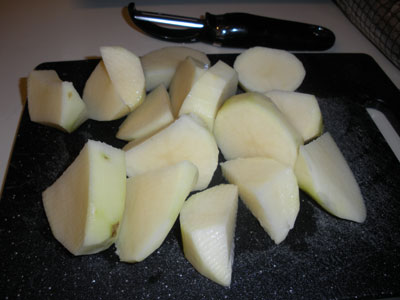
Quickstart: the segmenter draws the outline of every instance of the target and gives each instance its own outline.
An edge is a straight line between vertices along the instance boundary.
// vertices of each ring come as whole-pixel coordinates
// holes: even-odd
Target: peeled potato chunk
[[[191,113],[197,114],[206,124],[211,132],[213,129],[215,117],[218,110],[224,101],[236,93],[238,80],[236,71],[228,65],[222,61],[219,61],[206,71],[193,85],[183,102],[179,112],[179,115]]]
[[[279,161],[289,166],[293,167],[296,161],[299,147],[303,142],[301,135],[297,132],[287,119],[271,100],[264,95],[259,93],[243,93],[234,96],[227,100],[222,106],[217,114],[214,127],[214,135],[220,149],[226,160],[229,160],[240,157],[269,157]]]
[[[131,111],[141,104],[145,96],[145,79],[140,59],[132,52],[122,47],[116,46],[104,46],[100,48],[101,55],[110,78],[118,94]]]
[[[92,254],[106,249],[114,243],[117,237],[125,205],[126,183],[125,152],[101,142],[89,140],[74,161],[58,179],[42,193],[44,209],[53,234],[58,241],[74,255]]]
[[[144,102],[139,107],[129,114],[120,126],[116,136],[120,139],[128,141],[145,138],[152,135],[161,129],[173,122],[174,118],[171,111],[170,99],[167,91],[163,85],[160,85],[145,97]]]
[[[103,61],[101,60],[89,77],[85,85],[82,98],[87,107],[88,113],[88,118],[99,121],[108,121],[118,119],[124,116],[130,112],[129,106],[125,104],[117,92],[108,74]]]
[[[208,66],[202,62],[191,57],[187,57],[186,59],[180,62],[172,79],[169,89],[170,94],[172,111],[174,116],[177,117],[182,104],[194,84],[204,73],[207,69]]]
[[[188,160],[198,167],[199,177],[194,190],[200,190],[206,188],[209,184],[218,165],[218,147],[212,134],[205,126],[200,119],[193,115],[183,115],[168,126],[147,139],[138,144],[134,141],[135,145],[131,148],[128,142],[126,149],[127,172],[128,176],[133,176],[158,168],[173,164],[183,160]]]
[[[83,122],[87,120],[87,112],[85,104],[71,82],[62,81],[54,70],[34,70],[29,74],[27,83],[28,89],[28,110],[31,121],[55,127],[70,133],[79,127]]]
[[[180,46],[171,46],[155,50],[148,53],[141,57],[141,61],[145,75],[146,91],[150,91],[162,83],[168,89],[173,76],[179,63],[189,56],[204,63],[209,66],[210,62],[206,54],[200,51],[191,48]]]
[[[229,182],[238,186],[240,197],[253,214],[258,220],[264,229],[274,241],[277,244],[281,243],[286,237],[293,227],[298,214],[300,205],[299,198],[299,190],[296,178],[292,168],[282,164],[272,159],[263,157],[255,157],[253,158],[240,158],[222,163],[221,168],[224,176]]]
[[[127,180],[127,191],[126,204],[119,234],[116,244],[117,252],[121,261],[130,262],[137,262],[142,261],[154,252],[162,244],[177,218],[186,199],[196,183],[198,174],[197,168],[191,163],[187,161],[183,161],[176,164],[155,170],[139,175],[132,177]]]
[[[297,89],[302,83],[306,73],[303,65],[299,59],[288,51],[262,47],[254,47],[246,50],[237,57],[234,63],[234,68],[238,73],[240,86],[241,85],[245,91],[250,91],[264,93],[271,90],[278,90],[293,91]]]
[[[326,210],[332,214],[340,218],[362,223],[366,218],[366,207],[358,184],[346,160],[335,142],[328,131],[321,136],[306,145],[300,147],[299,156],[294,169],[300,188],[307,193]]]
[[[234,238],[238,201],[238,190],[236,186],[231,184],[222,184],[208,189],[193,195],[186,201],[181,211],[180,219],[183,247],[185,256],[198,272],[221,285],[225,286],[229,286],[231,282],[232,272],[232,266],[234,258]]]
[[[323,121],[322,116],[317,99],[314,95],[296,92],[281,91],[275,90],[265,93],[265,95],[270,98],[279,109],[288,119],[295,128],[302,136],[305,142],[310,140],[322,134],[323,126]]]

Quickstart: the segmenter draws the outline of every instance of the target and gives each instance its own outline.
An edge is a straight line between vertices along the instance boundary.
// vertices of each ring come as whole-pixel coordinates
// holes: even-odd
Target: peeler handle
[[[260,16],[244,13],[228,13],[220,15],[214,15],[206,12],[204,26],[199,37],[199,40],[225,47],[247,48],[255,46],[262,46],[290,50],[304,51],[308,50],[312,51],[325,50],[331,47],[335,41],[335,36],[331,30],[321,26]]]

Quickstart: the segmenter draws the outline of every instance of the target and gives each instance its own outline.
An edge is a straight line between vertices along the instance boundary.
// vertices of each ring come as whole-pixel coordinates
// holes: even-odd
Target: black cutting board
[[[0,295],[2,299],[140,299],[322,299],[381,298],[400,295],[400,164],[365,110],[365,106],[375,106],[385,111],[392,120],[398,121],[400,93],[371,57],[360,54],[297,54],[306,68],[307,75],[299,91],[315,94],[320,104],[326,130],[332,134],[354,173],[366,202],[368,214],[365,223],[359,224],[335,218],[324,211],[305,194],[301,193],[301,208],[294,228],[280,245],[275,245],[241,201],[238,210],[232,283],[230,288],[221,287],[197,273],[183,255],[178,221],[161,247],[143,262],[134,264],[120,263],[113,247],[96,255],[74,257],[58,243],[52,235],[45,216],[41,200],[41,192],[56,180],[74,159],[88,139],[100,140],[121,148],[125,143],[114,138],[121,120],[109,122],[86,121],[78,130],[71,134],[30,122],[26,107],[23,113],[16,139],[0,204]],[[39,65],[36,69],[55,69],[63,80],[72,81],[80,94],[86,80],[98,61],[94,59],[82,61],[52,62]],[[235,55],[209,55],[213,63],[221,59],[232,65]],[[218,168],[211,185],[224,182]]]

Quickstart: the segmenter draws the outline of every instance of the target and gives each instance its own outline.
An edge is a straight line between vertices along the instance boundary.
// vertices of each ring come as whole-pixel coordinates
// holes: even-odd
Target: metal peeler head
[[[134,3],[130,3],[128,6],[128,10],[130,17],[135,25],[137,26],[147,34],[162,40],[181,43],[186,42],[190,43],[199,41],[204,25],[200,19],[173,15],[153,12],[141,11],[137,10]],[[164,25],[165,26],[156,25],[156,23]]]

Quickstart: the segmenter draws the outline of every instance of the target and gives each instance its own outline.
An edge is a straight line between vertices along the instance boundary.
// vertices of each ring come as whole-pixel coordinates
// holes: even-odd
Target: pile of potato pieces
[[[260,47],[251,48],[238,55],[232,68],[221,60],[211,67],[208,57],[202,52],[187,47],[168,47],[153,51],[141,57],[122,47],[100,47],[102,58],[88,79],[81,98],[71,83],[61,81],[55,71],[32,71],[28,79],[28,107],[31,120],[71,132],[88,119],[108,121],[126,117],[116,134],[117,138],[128,141],[124,149],[117,149],[102,142],[89,140],[76,159],[56,182],[43,192],[43,203],[53,234],[72,254],[79,255],[97,253],[115,244],[120,261],[141,262],[160,246],[179,216],[185,256],[200,273],[221,285],[229,286],[231,282],[237,203],[239,196],[276,244],[281,243],[293,227],[299,210],[299,187],[304,190],[329,212],[338,217],[362,223],[366,217],[366,209],[357,183],[341,152],[328,132],[323,134],[323,122],[317,99],[314,95],[295,92],[306,75],[303,65],[294,55],[286,51]],[[208,187],[218,164],[219,150],[227,161],[220,163],[223,175],[229,183]],[[245,92],[237,95],[238,84]]]

